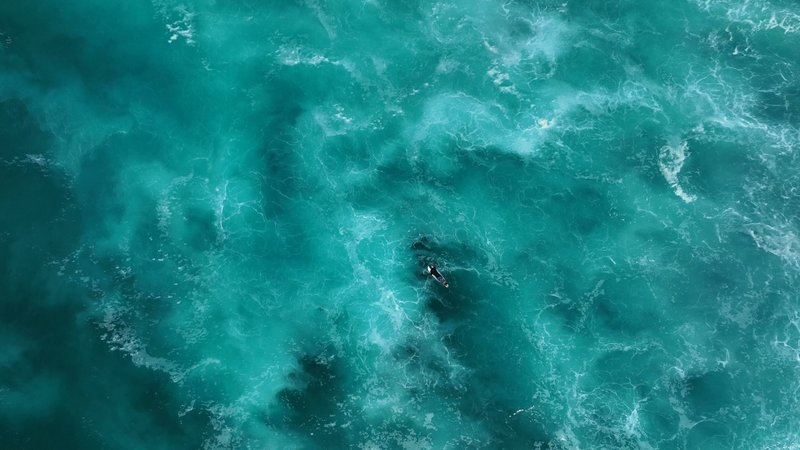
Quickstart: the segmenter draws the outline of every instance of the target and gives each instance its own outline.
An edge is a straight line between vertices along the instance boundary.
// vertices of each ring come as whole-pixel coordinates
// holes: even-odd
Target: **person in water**
[[[429,273],[442,284],[447,288],[449,288],[449,284],[446,280],[437,269],[435,265],[429,265],[428,268]]]

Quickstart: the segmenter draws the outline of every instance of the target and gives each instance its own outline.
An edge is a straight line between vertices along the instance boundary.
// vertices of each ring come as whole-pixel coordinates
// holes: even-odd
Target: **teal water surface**
[[[534,449],[800,449],[800,218],[800,4],[790,0],[566,1],[254,1],[175,0],[31,2],[0,1],[0,440],[8,449]],[[451,284],[447,290],[422,271],[434,261]]]

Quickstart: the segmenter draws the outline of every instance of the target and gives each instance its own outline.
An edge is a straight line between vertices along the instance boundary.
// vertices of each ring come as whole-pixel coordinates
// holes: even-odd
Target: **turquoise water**
[[[786,0],[450,2],[177,0],[36,2],[0,1],[0,435],[3,449],[139,449],[439,449],[800,448],[800,218],[800,4]],[[433,260],[451,284],[447,290],[421,271]]]

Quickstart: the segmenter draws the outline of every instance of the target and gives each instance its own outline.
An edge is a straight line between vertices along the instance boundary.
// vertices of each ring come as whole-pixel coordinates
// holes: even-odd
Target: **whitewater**
[[[564,1],[366,1],[286,0],[271,2],[195,0],[0,2],[0,447],[12,449],[800,449],[800,158],[800,4],[792,0]],[[446,289],[425,271],[433,263],[450,284]]]

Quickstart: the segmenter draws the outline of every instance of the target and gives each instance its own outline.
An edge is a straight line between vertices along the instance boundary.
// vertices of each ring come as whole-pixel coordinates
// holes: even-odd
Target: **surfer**
[[[449,284],[446,280],[437,269],[435,265],[428,265],[428,272],[438,281],[446,288],[449,288]]]

